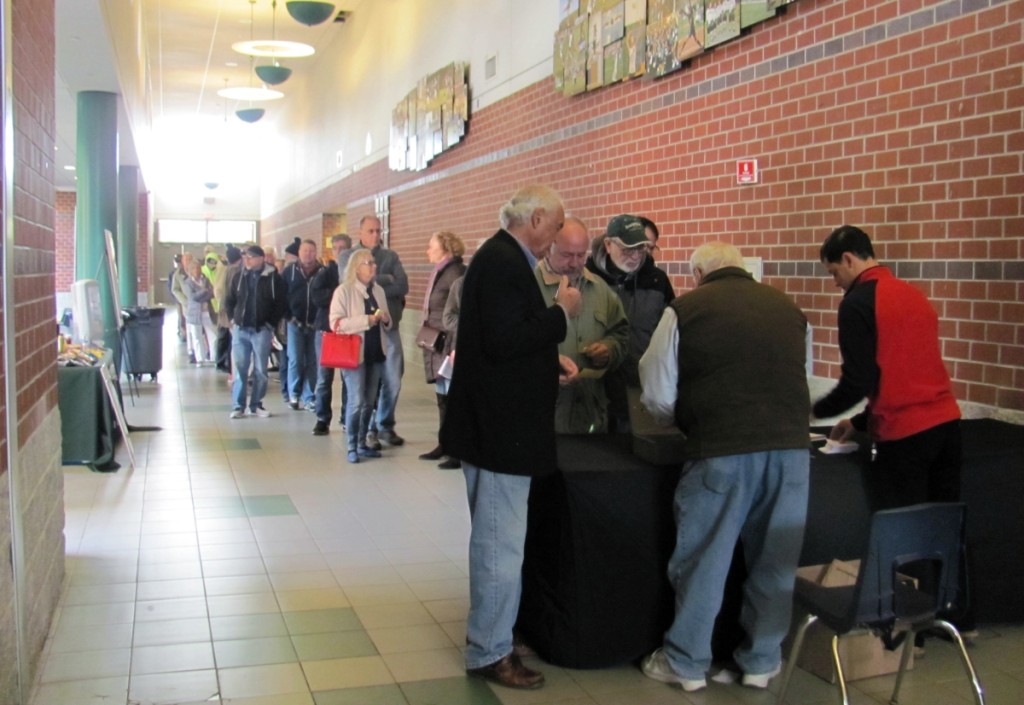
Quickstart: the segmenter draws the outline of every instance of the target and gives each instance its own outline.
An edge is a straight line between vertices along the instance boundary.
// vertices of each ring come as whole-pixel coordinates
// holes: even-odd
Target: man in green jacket
[[[568,276],[570,285],[581,292],[582,305],[578,314],[568,319],[568,329],[565,339],[558,345],[559,353],[572,359],[582,373],[570,384],[559,388],[555,419],[556,434],[606,433],[608,429],[608,402],[603,377],[606,372],[617,369],[626,356],[630,328],[621,300],[602,279],[585,268],[591,245],[587,227],[579,218],[569,216],[556,236],[547,256],[537,264],[535,275],[546,300],[553,301],[563,276]]]

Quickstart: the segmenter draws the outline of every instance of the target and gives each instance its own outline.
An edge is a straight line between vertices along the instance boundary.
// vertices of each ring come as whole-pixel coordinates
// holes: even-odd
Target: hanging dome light
[[[276,57],[275,57],[271,63],[257,66],[255,68],[255,73],[264,83],[272,86],[280,84],[288,80],[292,73],[292,69],[281,66]],[[272,42],[276,42],[276,14],[277,0],[272,0]]]
[[[256,74],[265,84],[272,85],[278,85],[288,80],[292,73],[292,69],[282,66],[275,61],[273,64],[256,66],[254,70]]]
[[[286,3],[286,7],[290,15],[298,22],[311,26],[319,24],[325,21],[333,14],[335,9],[333,4],[326,2],[306,1],[290,0]]]
[[[235,113],[238,118],[247,123],[254,123],[260,120],[265,115],[265,109],[261,108],[246,108],[237,110]]]

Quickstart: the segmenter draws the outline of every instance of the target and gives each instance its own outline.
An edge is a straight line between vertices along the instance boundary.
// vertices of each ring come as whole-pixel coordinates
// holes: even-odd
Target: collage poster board
[[[680,70],[688,61],[709,49],[739,36],[746,29],[775,16],[779,9],[795,0],[559,0],[559,25],[554,36],[552,69],[554,89],[567,97],[637,77],[658,78]]]

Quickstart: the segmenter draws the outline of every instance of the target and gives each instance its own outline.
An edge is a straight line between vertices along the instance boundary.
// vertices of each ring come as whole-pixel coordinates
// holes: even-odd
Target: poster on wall
[[[740,22],[741,28],[746,28],[770,18],[776,14],[776,9],[771,7],[768,0],[740,0]]]
[[[780,7],[790,4],[794,0],[559,0],[560,26],[553,38],[553,76],[555,88],[567,96],[597,89],[634,76],[662,77],[682,68],[687,61],[708,49],[740,36],[742,29],[772,18]]]
[[[456,144],[464,137],[469,115],[468,86],[466,82],[466,62],[454,62],[447,66],[421,78],[414,89],[393,108],[389,150],[389,167],[394,170],[421,170],[426,168],[435,157]]]
[[[587,58],[589,29],[588,16],[580,15],[573,21],[570,31],[570,39],[563,58],[564,84],[563,91],[564,95],[569,96],[576,95],[585,92],[587,85]]]
[[[705,0],[706,49],[712,47],[739,36],[741,30],[739,18],[739,5],[738,0]]]
[[[589,16],[589,33],[587,55],[587,90],[592,90],[604,86],[603,71],[603,38],[602,33],[603,19],[600,11],[592,11]]]

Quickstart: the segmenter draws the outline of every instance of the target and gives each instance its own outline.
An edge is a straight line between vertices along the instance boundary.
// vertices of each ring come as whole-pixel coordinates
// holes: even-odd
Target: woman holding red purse
[[[383,289],[375,283],[376,265],[370,250],[357,248],[350,256],[342,282],[333,294],[329,314],[329,325],[335,333],[359,334],[362,339],[359,366],[353,369],[341,369],[347,393],[347,402],[345,410],[345,429],[347,436],[347,462],[356,463],[362,458],[378,458],[382,453],[366,446],[365,441],[388,351],[388,336],[382,334],[382,330],[390,330],[392,323]]]

